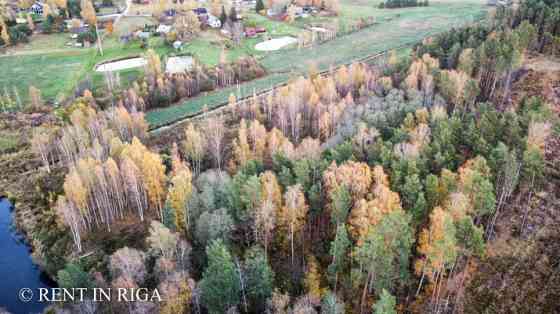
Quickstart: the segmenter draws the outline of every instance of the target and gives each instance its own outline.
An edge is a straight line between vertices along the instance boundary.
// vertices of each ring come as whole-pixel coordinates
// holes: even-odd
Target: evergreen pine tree
[[[245,259],[245,275],[246,285],[245,287],[248,300],[254,312],[264,312],[266,301],[272,295],[273,287],[273,280],[274,274],[268,262],[263,250],[258,247],[253,247],[247,253]]]
[[[395,308],[396,306],[396,298],[390,294],[387,290],[383,289],[380,299],[374,304],[373,309],[373,313],[376,314],[395,314],[397,313]]]
[[[164,207],[163,210],[163,224],[169,229],[174,231],[176,230],[175,219],[175,212],[168,202],[166,202]]]
[[[335,291],[338,279],[338,275],[343,269],[348,252],[347,252],[350,245],[351,244],[348,235],[345,224],[340,224],[337,228],[335,239],[331,243],[330,251],[329,252],[332,257],[332,261],[328,268],[328,273],[331,279],[334,283]]]
[[[202,301],[210,313],[225,313],[230,308],[240,303],[240,296],[241,290],[239,276],[231,256],[227,248],[221,240],[215,240],[207,247],[206,251],[208,259],[208,266],[205,270],[200,285],[202,296]]]
[[[229,13],[229,18],[232,22],[236,22],[238,19],[237,12],[235,6],[232,6]]]
[[[227,16],[226,11],[224,6],[222,6],[222,8],[220,18],[219,17],[222,26],[223,28],[223,26],[226,22],[228,17]]]

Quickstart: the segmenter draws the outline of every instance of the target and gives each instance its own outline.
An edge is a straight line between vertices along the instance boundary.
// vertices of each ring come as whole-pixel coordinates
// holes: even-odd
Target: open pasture
[[[40,35],[33,37],[30,43],[19,46],[8,54],[0,55],[0,68],[2,72],[0,79],[0,89],[12,91],[14,87],[18,90],[19,95],[23,101],[27,101],[28,87],[32,85],[40,89],[42,93],[43,100],[56,102],[61,100],[72,93],[77,83],[89,75],[92,79],[95,87],[102,84],[103,75],[94,71],[95,65],[104,61],[136,56],[144,54],[146,50],[137,42],[126,44],[120,43],[116,35],[105,38],[103,45],[103,57],[98,53],[95,45],[89,48],[66,47],[65,43],[70,41],[69,34]],[[149,40],[149,47],[163,55],[167,54],[171,49],[164,45],[162,38],[154,37]],[[142,69],[133,69],[134,78],[141,73]],[[125,72],[131,75],[131,70]]]
[[[65,95],[71,92],[80,76],[84,71],[87,61],[91,56],[91,52],[86,50],[79,51],[73,50],[63,52],[40,54],[27,54],[8,56],[0,56],[0,69],[2,69],[2,75],[0,75],[0,88],[10,91],[15,87],[23,101],[27,100],[28,89],[31,84],[41,90],[43,99],[60,100]]]

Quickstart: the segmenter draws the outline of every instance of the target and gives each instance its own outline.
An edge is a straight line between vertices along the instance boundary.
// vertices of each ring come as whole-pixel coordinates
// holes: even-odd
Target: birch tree
[[[72,203],[68,202],[64,196],[60,196],[57,201],[56,208],[58,215],[62,218],[64,222],[70,229],[72,236],[72,238],[78,252],[82,252],[81,237],[82,231],[84,227],[82,219],[78,213],[77,209],[74,207]]]
[[[435,207],[431,214],[429,226],[423,230],[420,234],[417,250],[421,257],[416,261],[415,268],[416,274],[421,276],[417,294],[418,294],[422,286],[425,277],[426,275],[435,286],[432,295],[432,302],[437,307],[439,293],[446,271],[454,264],[457,257],[457,248],[456,229],[451,215],[440,207]]]
[[[144,212],[148,209],[147,201],[147,197],[146,192],[142,184],[141,179],[141,172],[135,164],[130,158],[125,156],[121,162],[122,179],[125,186],[127,198],[132,202],[136,208],[141,221],[145,220],[144,219]]]
[[[171,260],[175,257],[177,246],[178,240],[177,236],[161,223],[155,220],[151,222],[150,229],[150,233],[146,240],[149,246],[153,249],[159,253],[165,258]]]
[[[207,118],[203,130],[206,137],[206,141],[208,144],[208,149],[214,160],[215,165],[220,171],[223,163],[224,141],[225,129],[224,120],[222,116],[216,117],[215,116]]]
[[[200,174],[202,162],[204,158],[206,149],[206,139],[204,135],[190,122],[185,131],[185,139],[183,142],[183,149],[187,158],[192,165],[195,175]]]
[[[305,222],[308,209],[302,189],[301,185],[298,184],[288,187],[284,195],[284,206],[281,215],[281,220],[283,225],[288,228],[290,236],[291,256],[292,266],[294,263],[294,241],[295,233],[301,230]]]
[[[114,278],[118,278],[122,275],[130,276],[139,285],[143,283],[147,273],[145,263],[145,254],[142,252],[132,248],[125,247],[116,251],[109,257],[109,268],[111,272],[111,276]]]
[[[33,128],[33,135],[31,141],[31,146],[36,155],[40,156],[43,165],[49,174],[50,172],[50,159],[52,140],[50,132],[46,129],[42,128]]]
[[[175,225],[178,231],[182,234],[184,234],[189,231],[190,225],[188,207],[188,202],[192,193],[192,175],[188,167],[185,166],[178,170],[171,180],[171,185],[167,197],[170,204],[174,211]]]
[[[282,196],[279,184],[278,183],[276,177],[273,172],[267,171],[260,175],[261,186],[261,204],[254,213],[255,233],[257,240],[264,242],[265,254],[268,252],[268,245],[272,236],[273,231],[277,222],[277,214],[281,208],[282,204]]]

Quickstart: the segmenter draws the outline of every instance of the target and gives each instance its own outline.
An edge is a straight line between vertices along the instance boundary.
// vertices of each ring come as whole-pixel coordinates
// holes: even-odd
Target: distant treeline
[[[398,8],[409,7],[424,6],[428,6],[430,1],[426,0],[384,0],[386,1],[380,3],[379,6],[381,8]]]

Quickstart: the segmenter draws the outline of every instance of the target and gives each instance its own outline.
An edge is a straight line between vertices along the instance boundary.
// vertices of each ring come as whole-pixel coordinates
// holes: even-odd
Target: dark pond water
[[[0,198],[0,307],[14,314],[41,313],[48,303],[39,303],[35,297],[30,302],[22,302],[18,297],[18,292],[23,288],[30,288],[37,297],[39,288],[51,287],[52,283],[38,268],[33,262],[30,255],[30,248],[25,242],[23,237],[15,231],[12,221],[13,220],[12,213],[13,208],[10,202],[5,198]]]

